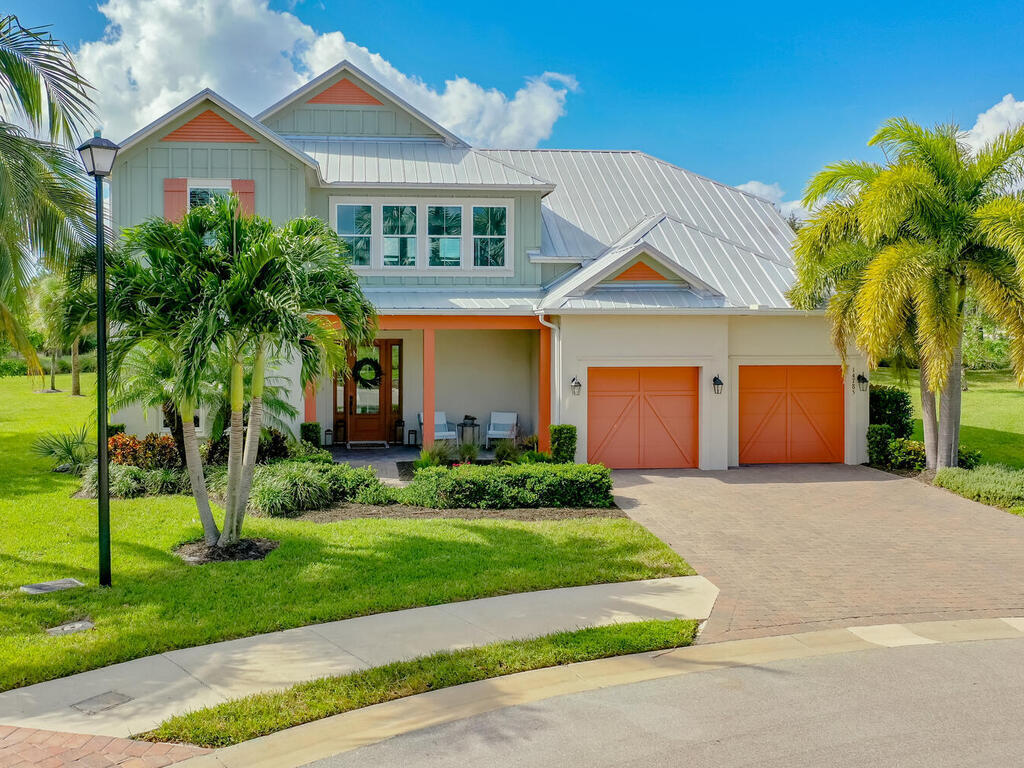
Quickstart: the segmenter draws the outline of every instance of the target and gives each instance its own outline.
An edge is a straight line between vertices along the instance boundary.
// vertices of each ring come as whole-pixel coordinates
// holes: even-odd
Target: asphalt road
[[[575,694],[498,711],[412,733],[311,764],[317,768],[523,766],[578,768],[641,766],[821,768],[983,766],[987,768],[1024,765],[1024,730],[1020,727],[1024,705],[1024,639],[889,648],[699,673]]]

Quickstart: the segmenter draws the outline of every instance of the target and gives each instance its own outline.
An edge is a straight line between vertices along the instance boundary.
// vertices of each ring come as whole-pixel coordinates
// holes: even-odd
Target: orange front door
[[[594,368],[588,368],[588,461],[616,468],[683,468],[698,466],[698,401],[699,369],[694,367]]]
[[[844,456],[844,392],[840,366],[739,366],[739,460],[741,464],[766,463],[842,463]]]

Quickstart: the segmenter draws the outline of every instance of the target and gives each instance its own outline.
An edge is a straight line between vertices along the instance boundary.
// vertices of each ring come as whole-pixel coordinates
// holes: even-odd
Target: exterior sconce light
[[[715,375],[712,380],[713,391],[717,395],[722,393],[724,385],[724,383],[719,375]]]
[[[580,396],[582,388],[582,384],[579,379],[575,376],[573,376],[570,382],[570,387],[571,391],[574,396]]]
[[[860,391],[867,391],[869,387],[869,379],[861,373],[857,374],[856,381]]]
[[[329,428],[324,430],[324,435],[323,446],[333,446],[333,430]]]

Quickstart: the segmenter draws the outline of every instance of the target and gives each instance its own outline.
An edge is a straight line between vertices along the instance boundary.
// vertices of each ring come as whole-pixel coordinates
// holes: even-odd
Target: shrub
[[[119,432],[108,438],[108,453],[109,459],[113,464],[128,465],[136,465],[139,451],[140,442],[136,436],[127,434],[123,432]]]
[[[108,438],[119,434],[123,434],[126,429],[126,425],[123,423],[118,423],[116,424],[108,424],[107,430]]]
[[[168,435],[162,435],[151,433],[138,442],[138,449],[136,460],[132,462],[126,462],[147,470],[166,469],[181,469],[181,462],[174,438]]]
[[[887,424],[870,424],[867,429],[867,449],[870,464],[879,467],[888,467],[890,462],[889,444],[896,438],[893,428]]]
[[[902,438],[897,438],[889,442],[889,453],[888,468],[902,470],[923,471],[926,466],[926,452],[923,442]]]
[[[319,422],[303,422],[300,426],[300,436],[301,440],[305,441],[317,447],[321,447],[321,439],[320,426]]]
[[[1007,508],[1012,508],[1024,504],[1024,470],[1016,470],[1000,465],[983,465],[972,469],[960,467],[943,469],[938,472],[934,480],[935,484],[970,499]]]
[[[873,425],[887,425],[891,427],[896,438],[909,438],[913,431],[913,406],[911,397],[909,392],[896,386],[886,385],[871,385],[869,399],[869,423]]]
[[[515,465],[463,465],[452,469],[433,467],[418,470],[409,486],[398,490],[398,498],[405,503],[436,508],[473,508],[496,509],[523,507],[607,507],[612,505],[612,485],[610,471],[602,465],[580,464],[519,464]]]
[[[458,455],[460,460],[464,462],[471,463],[477,459],[479,454],[479,444],[472,442],[463,442],[458,449]]]
[[[396,490],[379,482],[374,484],[365,486],[358,491],[353,500],[358,503],[374,506],[387,506],[395,503],[397,499]]]
[[[537,450],[539,443],[539,438],[535,433],[521,438],[520,443],[521,448],[525,451],[530,451]]]
[[[550,425],[551,451],[554,463],[571,463],[575,461],[577,442],[577,430],[575,425],[568,424]]]
[[[146,495],[191,494],[191,486],[187,473],[181,470],[165,468],[146,471],[144,481]]]
[[[495,450],[495,462],[506,464],[514,464],[519,462],[521,455],[521,451],[513,439],[502,439],[497,442]]]
[[[332,464],[328,467],[321,468],[326,477],[331,489],[332,499],[336,501],[345,501],[354,499],[363,489],[380,483],[373,469],[368,467],[354,468],[347,464]]]
[[[21,376],[27,375],[28,371],[27,363],[25,361],[12,359],[4,359],[0,361],[0,377]]]
[[[333,458],[331,452],[325,449],[319,448],[304,440],[300,440],[288,439],[286,448],[287,452],[287,460],[294,461],[301,461],[317,463],[333,464]]]
[[[553,459],[550,453],[534,450],[524,451],[520,458],[520,463],[526,464],[537,463],[552,463]]]
[[[249,503],[249,509],[271,516],[284,516],[304,510],[322,508],[340,501],[352,500],[362,493],[371,493],[367,490],[380,483],[371,468],[353,468],[347,465],[324,464],[316,462],[298,462],[284,461],[256,467]],[[222,493],[223,483],[218,476],[211,484],[211,491]]]
[[[268,427],[264,427],[261,432],[259,443],[259,449],[257,457],[259,461],[268,462],[283,459],[288,457],[288,442],[286,437],[283,433],[276,429]]]
[[[39,438],[33,443],[32,450],[37,455],[52,459],[54,463],[53,471],[64,472],[81,475],[90,461],[94,458],[94,450],[92,442],[88,439],[87,428],[83,425],[80,429],[59,433],[50,433]]]
[[[455,449],[449,441],[436,441],[431,447],[422,449],[419,458],[414,463],[414,468],[423,468],[433,466],[439,466],[451,463],[455,457]]]
[[[139,467],[128,465],[121,465],[111,464],[108,471],[109,492],[111,496],[119,498],[132,498],[146,495],[146,482],[147,472]]]

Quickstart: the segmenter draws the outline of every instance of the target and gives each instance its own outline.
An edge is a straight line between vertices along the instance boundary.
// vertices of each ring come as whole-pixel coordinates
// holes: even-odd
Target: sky
[[[848,158],[883,159],[865,143],[884,119],[901,114],[924,124],[957,121],[976,145],[1024,118],[1024,58],[1018,54],[1024,26],[1021,2],[754,3],[750,2],[528,2],[507,3],[272,0],[9,0],[4,6],[27,26],[46,25],[70,47],[93,86],[104,134],[118,141],[206,86],[254,114],[345,57],[475,146],[642,150],[701,174],[773,199],[786,213],[796,210],[806,180],[826,163]]]

